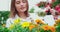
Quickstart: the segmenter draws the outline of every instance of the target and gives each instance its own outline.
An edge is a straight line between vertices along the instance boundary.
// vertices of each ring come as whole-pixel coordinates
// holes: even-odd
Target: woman
[[[7,21],[6,23],[6,27],[9,27],[12,23],[13,25],[13,22],[15,19],[20,18],[24,21],[26,21],[31,22],[32,20],[30,19],[32,19],[28,13],[28,7],[29,9],[28,5],[28,1],[26,0],[11,0],[11,12],[10,17]]]

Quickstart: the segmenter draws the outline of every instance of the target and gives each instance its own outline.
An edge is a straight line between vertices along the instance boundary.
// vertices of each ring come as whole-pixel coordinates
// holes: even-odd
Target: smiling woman
[[[6,23],[6,27],[9,27],[13,22],[14,24],[14,20],[18,18],[22,19],[21,23],[22,22],[23,24],[23,21],[31,22],[33,20],[31,16],[28,12],[29,7],[28,2],[28,0],[11,0],[11,7],[10,12],[10,16],[7,21]]]

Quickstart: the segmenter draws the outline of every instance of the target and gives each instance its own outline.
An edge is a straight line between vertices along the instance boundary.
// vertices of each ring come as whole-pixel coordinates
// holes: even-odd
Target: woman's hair
[[[10,11],[11,9],[10,14],[10,16],[11,18],[15,17],[16,13],[18,16],[18,12],[15,6],[15,0],[11,0],[11,6]],[[28,10],[29,6],[28,5],[28,1],[26,0],[27,2],[27,9],[24,13],[28,18],[29,14],[28,16]]]

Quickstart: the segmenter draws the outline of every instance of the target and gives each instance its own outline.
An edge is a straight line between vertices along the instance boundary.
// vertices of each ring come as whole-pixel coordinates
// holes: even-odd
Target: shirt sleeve
[[[10,27],[11,23],[11,18],[9,18],[8,20],[7,18],[6,25],[7,28]]]

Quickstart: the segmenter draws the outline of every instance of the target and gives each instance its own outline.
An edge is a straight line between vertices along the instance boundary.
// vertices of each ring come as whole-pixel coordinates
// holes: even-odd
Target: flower
[[[60,23],[60,19],[59,19],[54,22],[57,24],[59,24]]]
[[[55,22],[54,26],[56,27],[57,25]]]
[[[43,27],[41,28],[48,31],[49,30],[53,32],[55,32],[55,27],[54,26],[44,25],[40,27]]]
[[[38,19],[34,21],[38,24],[44,24],[44,22],[40,19]]]
[[[9,28],[9,29],[13,29],[15,27],[14,24],[11,24]]]
[[[39,3],[37,4],[36,5],[36,6],[40,6],[40,3]]]
[[[60,13],[60,4],[58,4],[55,8],[56,11]]]
[[[51,26],[50,29],[52,32],[55,32],[55,27],[53,26]]]
[[[30,25],[29,28],[31,31],[35,26],[34,25]]]
[[[7,25],[5,24],[1,25],[4,27]]]
[[[44,25],[41,27],[45,30],[49,30],[50,26],[46,25]]]
[[[23,22],[22,25],[22,27],[29,27],[30,23],[28,22]]]
[[[21,19],[19,18],[15,20],[14,19],[14,24],[16,24],[20,23]]]

